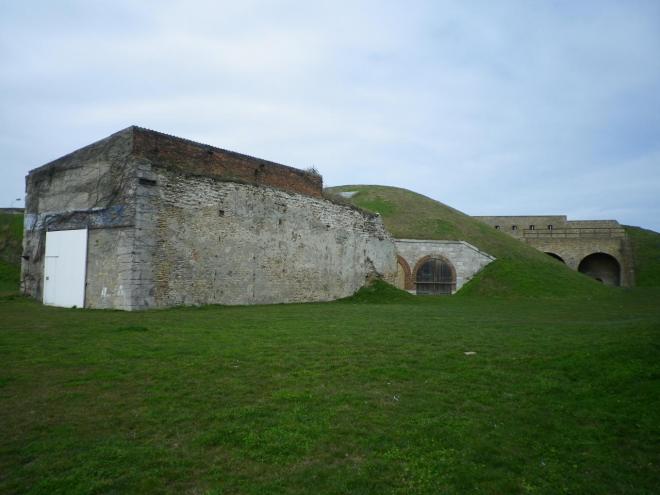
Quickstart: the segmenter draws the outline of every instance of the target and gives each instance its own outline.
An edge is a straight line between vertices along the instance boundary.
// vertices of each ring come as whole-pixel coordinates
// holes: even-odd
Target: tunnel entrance
[[[416,286],[416,293],[419,295],[428,295],[451,294],[455,286],[455,273],[451,264],[447,260],[436,258],[426,259],[418,268],[415,276]]]
[[[620,265],[616,258],[606,253],[594,253],[585,257],[580,263],[578,267],[578,271],[587,275],[607,285],[614,286],[620,286]]]
[[[563,259],[563,258],[556,254],[551,252],[545,252],[547,255],[563,263],[565,263],[565,261]]]

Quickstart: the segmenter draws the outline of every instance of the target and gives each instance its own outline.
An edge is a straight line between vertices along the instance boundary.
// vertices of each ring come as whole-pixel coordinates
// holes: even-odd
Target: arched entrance
[[[544,253],[555,259],[563,263],[565,263],[565,261],[563,259],[563,258],[556,254],[551,252],[546,252]]]
[[[449,261],[443,258],[442,257],[426,257],[418,262],[415,272],[415,277],[416,293],[419,295],[430,295],[451,294],[455,287],[456,277],[454,268]]]
[[[599,252],[588,255],[581,261],[578,267],[578,271],[587,275],[607,285],[614,286],[620,286],[620,265],[616,258],[606,253]]]

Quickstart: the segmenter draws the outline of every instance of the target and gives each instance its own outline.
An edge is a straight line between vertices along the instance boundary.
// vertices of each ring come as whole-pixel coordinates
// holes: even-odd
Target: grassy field
[[[382,213],[386,224],[398,237],[418,237],[419,229],[429,227],[430,238],[462,238],[499,257],[454,297],[415,297],[379,282],[347,300],[323,304],[186,308],[134,313],[49,308],[16,294],[20,235],[18,216],[0,222],[0,493],[56,494],[119,493],[256,494],[358,494],[519,493],[649,494],[660,492],[660,298],[658,271],[658,233],[629,228],[637,261],[637,277],[642,287],[630,290],[604,288],[530,248],[439,203],[405,190],[368,190],[356,197],[356,203]],[[409,217],[399,205],[417,206],[426,205]]]
[[[657,493],[660,480],[660,293],[657,289],[615,290],[597,298],[515,299],[468,297],[414,297],[379,285],[347,301],[322,304],[187,308],[135,313],[50,308],[16,295],[0,298],[0,493],[234,493],[360,493],[364,494],[453,493]]]

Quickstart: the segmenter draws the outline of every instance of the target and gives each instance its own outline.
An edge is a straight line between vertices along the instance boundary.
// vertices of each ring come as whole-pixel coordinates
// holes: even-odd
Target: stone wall
[[[144,168],[140,174],[155,182],[143,195],[147,207],[137,217],[144,240],[154,239],[153,249],[144,249],[145,256],[138,263],[152,268],[153,288],[153,295],[146,292],[138,299],[142,307],[217,303],[224,304],[259,304],[333,300],[351,295],[371,277],[381,276],[392,283],[396,275],[395,248],[379,217],[321,199],[267,187],[221,181],[209,177],[183,176],[168,168],[154,166],[150,171]]]
[[[396,273],[395,247],[379,218],[348,206],[335,204],[321,198],[322,183],[318,176],[284,166],[135,127],[131,127],[31,171],[26,180],[26,201],[21,290],[41,301],[46,231],[88,228],[87,267],[85,306],[91,308],[137,309],[185,304],[244,304],[323,301],[351,295],[370,278],[380,276],[393,283]]]
[[[398,287],[414,293],[416,272],[422,262],[429,257],[437,256],[450,262],[456,272],[455,290],[458,290],[478,272],[495,259],[495,258],[464,241],[422,240],[396,239],[395,244],[399,258],[399,275],[397,281]]]

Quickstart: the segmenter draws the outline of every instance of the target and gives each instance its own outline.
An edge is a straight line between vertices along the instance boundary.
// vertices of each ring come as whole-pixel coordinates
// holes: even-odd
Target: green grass
[[[557,301],[469,297],[410,297],[379,283],[348,300],[326,304],[185,308],[137,313],[49,308],[20,296],[0,298],[0,492],[36,494],[116,493],[375,494],[502,493],[652,494],[660,487],[660,291],[652,289],[612,292],[597,298],[565,298]]]
[[[0,294],[10,291],[16,290],[19,284],[20,276],[20,258],[22,250],[23,215],[4,214],[0,212]]]
[[[656,232],[637,227],[625,226],[626,231],[632,245],[635,265],[635,273],[636,285],[642,287],[660,287],[660,234]]]
[[[385,186],[359,185],[347,185],[328,189],[330,195],[341,191],[357,191],[357,195],[345,200],[363,209],[380,213],[386,227],[395,238],[463,240],[496,257],[496,261],[492,263],[462,289],[458,294],[506,297],[552,297],[573,295],[592,296],[601,295],[612,290],[583,275],[576,272],[541,252],[459,211],[432,199],[408,190]]]
[[[22,250],[23,224],[23,215],[17,214],[10,214],[0,213],[0,261],[4,261],[13,264],[20,264],[20,258]]]

